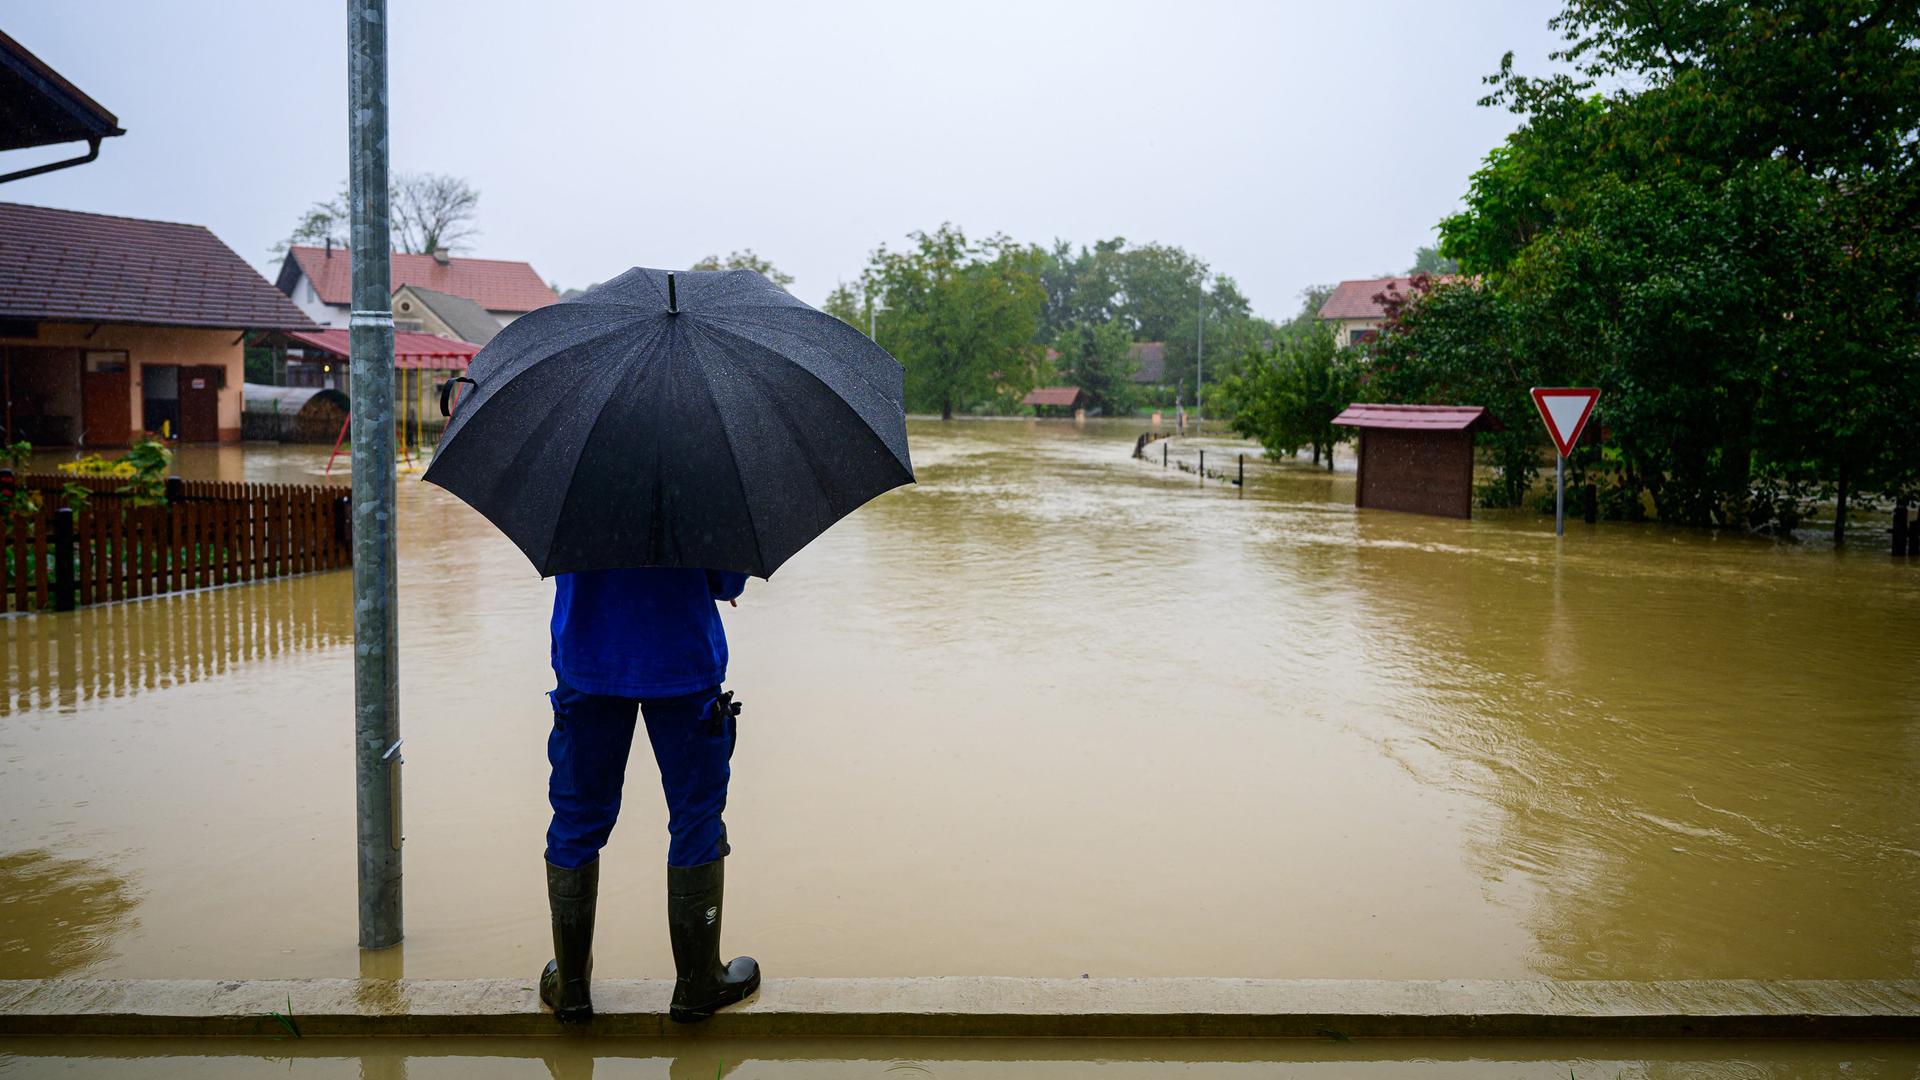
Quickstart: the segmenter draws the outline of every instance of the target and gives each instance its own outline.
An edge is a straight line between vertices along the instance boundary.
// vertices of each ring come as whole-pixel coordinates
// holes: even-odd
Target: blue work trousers
[[[549,794],[553,815],[547,837],[546,859],[556,866],[572,868],[591,862],[605,845],[619,814],[625,770],[636,726],[636,713],[643,714],[669,812],[668,866],[691,868],[724,856],[729,850],[722,818],[730,776],[730,759],[736,740],[736,719],[724,710],[714,710],[719,687],[677,697],[637,699],[588,694],[561,683],[549,695],[555,717],[548,747],[551,770]]]

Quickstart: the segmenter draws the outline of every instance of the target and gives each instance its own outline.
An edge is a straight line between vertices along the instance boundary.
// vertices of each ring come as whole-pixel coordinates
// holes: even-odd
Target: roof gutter
[[[0,184],[39,175],[87,163],[97,159],[102,141],[101,137],[96,136],[88,139],[89,149],[85,155],[70,159],[45,164],[0,175]]]

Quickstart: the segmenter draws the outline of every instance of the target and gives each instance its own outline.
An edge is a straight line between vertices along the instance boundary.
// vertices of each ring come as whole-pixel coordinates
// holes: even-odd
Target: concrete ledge
[[[1920,1038],[1920,981],[1682,981],[1658,983],[1510,981],[1253,980],[1198,978],[1066,980],[976,977],[769,980],[755,1000],[720,1014],[696,1031],[724,1037],[1097,1037],[1844,1038]],[[271,1036],[285,1033],[271,1013],[289,1010],[302,1036],[519,1036],[569,1033],[542,1011],[530,980],[394,981],[322,980],[244,981],[0,980],[0,1036]],[[594,1035],[693,1034],[665,1018],[669,980],[596,982]]]

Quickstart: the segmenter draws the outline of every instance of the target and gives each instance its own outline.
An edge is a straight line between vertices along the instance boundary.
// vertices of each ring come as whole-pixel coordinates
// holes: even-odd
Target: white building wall
[[[308,276],[301,272],[290,298],[308,317],[323,327],[348,328],[350,313],[347,305],[329,305],[322,301]]]

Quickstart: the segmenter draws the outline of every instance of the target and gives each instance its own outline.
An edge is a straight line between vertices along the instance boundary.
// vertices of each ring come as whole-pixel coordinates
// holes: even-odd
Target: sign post
[[[1591,415],[1600,392],[1597,388],[1536,388],[1531,389],[1531,396],[1558,451],[1556,466],[1556,535],[1564,535],[1565,464]]]

